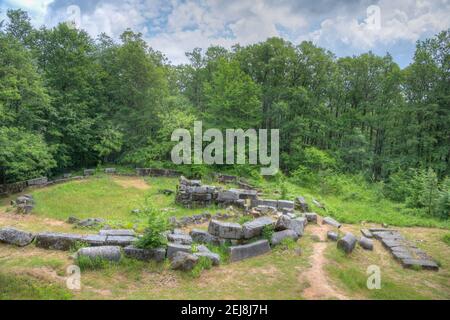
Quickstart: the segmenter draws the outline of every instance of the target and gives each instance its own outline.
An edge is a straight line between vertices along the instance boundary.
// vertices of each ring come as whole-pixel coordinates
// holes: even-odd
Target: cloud
[[[411,45],[417,40],[431,35],[449,27],[450,0],[313,0],[256,0],[252,1],[232,0],[44,0],[3,0],[11,6],[25,8],[31,15],[39,17],[35,21],[44,22],[48,27],[69,19],[68,6],[75,4],[80,8],[79,25],[94,37],[103,31],[116,39],[127,27],[142,33],[152,47],[165,53],[173,63],[186,63],[185,52],[198,47],[206,48],[210,45],[220,45],[229,47],[237,43],[244,45],[264,40],[268,37],[281,36],[296,43],[305,40],[310,40],[340,55],[355,54],[369,50],[388,51],[393,50],[401,57],[411,57]],[[373,21],[367,18],[367,8],[372,5],[380,7],[380,29],[373,28]],[[403,53],[400,45],[404,47]]]

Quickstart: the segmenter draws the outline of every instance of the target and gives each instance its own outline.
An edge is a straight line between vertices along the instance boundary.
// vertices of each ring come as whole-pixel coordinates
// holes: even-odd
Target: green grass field
[[[66,267],[74,263],[68,252],[50,251],[37,248],[33,245],[21,248],[0,244],[0,299],[302,299],[310,297],[308,290],[314,289],[314,274],[308,276],[309,272],[318,266],[312,256],[322,242],[313,241],[311,237],[320,226],[306,227],[306,233],[295,245],[301,249],[301,254],[294,248],[275,248],[271,253],[236,263],[225,263],[196,275],[170,270],[168,263],[145,263],[127,259],[116,265],[106,265],[94,270],[83,270],[82,275],[82,289],[78,291],[68,290],[65,286]],[[350,199],[346,191],[337,196],[295,185],[287,181],[285,198],[292,199],[299,195],[305,196],[310,204],[314,197],[327,207],[326,212],[312,205],[312,209],[322,215],[332,215],[345,224],[345,230],[358,234],[361,226],[387,224],[394,226],[411,239],[421,240],[417,245],[432,255],[442,265],[439,272],[404,270],[378,242],[373,253],[358,248],[349,256],[345,256],[338,251],[334,243],[325,242],[326,249],[322,258],[325,280],[335,291],[322,298],[331,299],[336,298],[333,294],[355,299],[450,299],[450,247],[448,243],[449,226],[446,222],[407,215],[401,212],[401,205],[382,199],[378,201],[372,191],[358,191]],[[81,181],[76,181],[44,188],[27,190],[36,199],[36,207],[31,215],[19,216],[9,209],[8,203],[15,195],[0,201],[0,226],[11,226],[36,232],[51,231],[79,233],[92,233],[96,230],[75,229],[64,221],[71,215],[79,218],[100,217],[115,227],[136,227],[143,230],[147,218],[131,213],[133,209],[139,208],[147,196],[154,208],[171,216],[185,216],[207,211],[214,213],[225,210],[216,208],[186,209],[174,204],[174,197],[161,194],[160,189],[176,190],[177,179],[155,178],[117,177],[100,175]],[[366,286],[366,268],[372,264],[380,265],[382,272],[382,290],[368,290]],[[253,181],[264,193],[264,198],[280,199],[282,191],[276,181]]]

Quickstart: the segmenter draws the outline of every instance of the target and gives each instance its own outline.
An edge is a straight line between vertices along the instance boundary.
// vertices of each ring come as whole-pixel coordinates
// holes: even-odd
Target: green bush
[[[148,224],[146,229],[143,235],[135,244],[136,247],[141,248],[157,248],[162,246],[166,244],[167,240],[163,233],[169,229],[169,223],[168,218],[166,213],[156,210],[150,203],[150,198],[146,197],[144,206],[140,209],[141,213],[148,217]]]

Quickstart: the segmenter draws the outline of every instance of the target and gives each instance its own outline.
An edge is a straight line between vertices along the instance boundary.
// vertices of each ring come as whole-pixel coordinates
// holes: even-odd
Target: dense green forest
[[[186,53],[190,63],[174,66],[160,53],[147,46],[141,34],[125,29],[118,42],[103,34],[94,39],[85,32],[63,23],[54,28],[33,29],[26,11],[10,10],[0,26],[0,183],[14,182],[42,175],[56,175],[72,168],[90,167],[102,163],[113,163],[134,166],[170,166],[170,152],[174,143],[169,141],[172,131],[178,127],[192,128],[194,120],[202,120],[205,128],[280,128],[281,171],[287,176],[302,183],[314,183],[332,176],[359,176],[371,183],[383,183],[383,194],[392,200],[404,202],[431,215],[448,219],[450,208],[450,122],[450,30],[443,31],[432,38],[418,42],[412,64],[401,70],[389,54],[381,57],[370,52],[358,56],[337,58],[332,53],[309,42],[294,44],[279,38],[247,46],[236,45],[230,50],[215,46]],[[241,170],[252,175],[252,167],[245,167]]]

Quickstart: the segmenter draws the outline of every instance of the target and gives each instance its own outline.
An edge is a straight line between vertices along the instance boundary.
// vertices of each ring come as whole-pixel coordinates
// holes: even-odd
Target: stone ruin
[[[224,206],[235,205],[239,207],[244,208],[247,202],[257,199],[257,191],[253,190],[233,189],[225,190],[219,187],[206,185],[202,185],[201,180],[191,180],[187,179],[181,175],[177,189],[175,202],[187,208],[207,207],[215,204],[223,207]]]
[[[16,209],[16,210],[18,214],[29,214],[33,210],[35,203],[34,199],[33,199],[32,195],[26,194],[25,195],[19,196],[16,200],[12,200],[11,202],[11,206]]]

